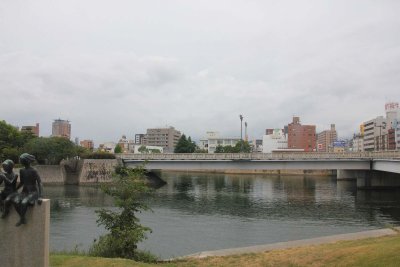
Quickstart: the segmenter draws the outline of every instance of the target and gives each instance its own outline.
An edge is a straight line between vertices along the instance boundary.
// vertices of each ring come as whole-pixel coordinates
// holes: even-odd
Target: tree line
[[[4,120],[0,122],[0,161],[2,162],[7,159],[11,159],[17,164],[19,160],[19,156],[23,153],[28,153],[34,155],[38,163],[41,164],[55,165],[59,164],[62,159],[77,157],[86,158],[115,158],[114,155],[105,153],[95,153],[83,147],[76,145],[68,139],[61,137],[38,137],[29,132],[22,132],[13,126],[7,123]]]

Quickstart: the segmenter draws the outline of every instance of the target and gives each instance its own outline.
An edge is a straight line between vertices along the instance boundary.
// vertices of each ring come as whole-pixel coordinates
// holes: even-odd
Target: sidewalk
[[[170,260],[174,260],[188,258],[202,258],[214,256],[224,256],[241,254],[250,253],[257,253],[275,250],[283,249],[306,246],[311,245],[317,245],[329,243],[333,243],[339,241],[357,240],[359,239],[379,237],[398,234],[398,231],[400,231],[400,227],[396,227],[394,230],[389,228],[385,229],[372,230],[360,232],[328,236],[308,239],[299,240],[291,241],[262,245],[251,246],[238,248],[216,250],[214,251],[205,251],[181,257]]]

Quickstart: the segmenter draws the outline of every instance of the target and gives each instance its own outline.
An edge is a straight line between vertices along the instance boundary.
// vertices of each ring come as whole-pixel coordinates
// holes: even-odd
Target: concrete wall
[[[50,200],[47,199],[43,201],[42,205],[36,205],[28,209],[26,216],[27,224],[16,227],[15,225],[19,220],[19,216],[16,211],[12,208],[8,217],[4,219],[0,219],[0,265],[3,267],[45,267],[49,266],[49,241],[50,219]]]
[[[34,167],[38,172],[42,180],[43,185],[44,184],[64,184],[65,182],[65,172],[64,168],[60,165],[36,165],[38,166],[34,166]]]
[[[118,165],[118,160],[114,159],[84,159],[82,167],[79,177],[79,184],[87,184],[103,182],[108,182],[111,180],[112,174],[114,167]]]

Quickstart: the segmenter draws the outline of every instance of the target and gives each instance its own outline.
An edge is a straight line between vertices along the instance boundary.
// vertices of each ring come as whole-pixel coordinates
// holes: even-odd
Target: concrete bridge
[[[337,170],[337,179],[357,179],[357,187],[364,188],[400,186],[400,151],[383,151],[381,152],[323,153],[314,152],[308,153],[286,153],[288,152],[267,154],[261,153],[216,154],[123,154],[119,156],[127,167],[134,167],[146,163],[146,168],[153,170],[247,170]]]

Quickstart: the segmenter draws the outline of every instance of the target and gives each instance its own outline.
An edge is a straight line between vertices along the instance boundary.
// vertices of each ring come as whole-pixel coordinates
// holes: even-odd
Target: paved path
[[[342,234],[322,237],[300,240],[261,245],[237,248],[216,250],[214,251],[205,251],[181,257],[176,259],[189,258],[203,258],[213,256],[224,256],[241,254],[250,253],[255,253],[269,251],[274,250],[283,249],[306,246],[311,245],[316,245],[329,243],[333,243],[338,241],[355,240],[367,238],[380,237],[390,235],[396,235],[400,231],[400,227],[397,227],[396,230],[390,229],[383,229],[366,231],[346,234]]]

